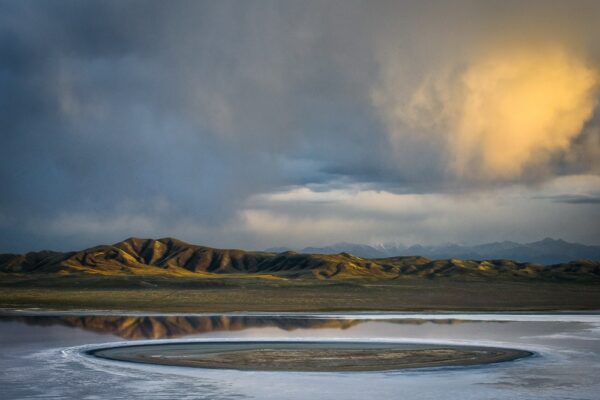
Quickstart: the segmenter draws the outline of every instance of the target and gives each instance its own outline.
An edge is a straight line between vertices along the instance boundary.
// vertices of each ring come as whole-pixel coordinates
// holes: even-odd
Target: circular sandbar
[[[532,355],[531,352],[513,349],[489,347],[421,344],[354,342],[264,342],[249,341],[245,342],[192,342],[122,346],[92,350],[87,353],[105,359],[140,363],[202,368],[265,371],[295,371],[326,372],[349,371],[379,371],[450,366],[463,366],[495,363],[514,360]]]

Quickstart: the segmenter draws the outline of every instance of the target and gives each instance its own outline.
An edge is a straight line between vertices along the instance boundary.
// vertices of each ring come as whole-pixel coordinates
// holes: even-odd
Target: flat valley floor
[[[148,276],[118,277],[68,276],[15,276],[6,274],[0,277],[0,308],[36,308],[61,310],[76,309],[131,310],[162,312],[298,311],[371,311],[474,310],[487,311],[525,310],[600,310],[600,283],[582,283],[515,280],[461,280],[449,278],[432,279],[364,280],[269,280],[253,278],[239,279],[232,278],[208,279],[166,278]]]

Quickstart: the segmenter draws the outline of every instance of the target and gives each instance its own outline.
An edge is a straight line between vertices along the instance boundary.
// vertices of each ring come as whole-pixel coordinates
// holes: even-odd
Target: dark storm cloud
[[[14,231],[64,213],[91,213],[108,216],[128,202],[161,220],[183,219],[216,227],[231,217],[249,195],[283,185],[327,181],[330,174],[321,170],[323,165],[352,164],[356,153],[381,139],[371,135],[372,128],[362,80],[350,74],[365,68],[341,68],[348,63],[362,64],[360,60],[351,60],[354,45],[341,40],[357,15],[337,18],[324,7],[305,7],[301,4],[210,2],[88,2],[66,1],[36,2],[1,2],[0,63],[2,138],[1,180],[4,191],[0,204],[4,229],[0,237],[6,247],[27,247]]]
[[[432,2],[293,1],[289,2],[177,1],[0,1],[0,187],[0,251],[49,247],[61,249],[115,241],[130,235],[162,236],[175,235],[191,241],[230,246],[259,245],[256,231],[239,232],[240,211],[264,194],[301,186],[325,192],[352,186],[396,193],[436,193],[470,185],[448,179],[447,157],[442,144],[404,125],[400,136],[394,136],[373,97],[374,87],[386,87],[380,76],[391,56],[400,54],[403,68],[397,75],[417,85],[431,66],[458,55],[458,43],[470,43],[472,35],[502,13],[504,20],[520,13],[521,6],[503,6],[504,2],[461,2],[461,8]],[[565,171],[587,172],[592,167],[574,168],[583,158],[593,165],[598,134],[593,123],[579,149],[586,156],[560,159]],[[558,2],[541,2],[528,8],[530,17],[542,9],[552,16],[563,15],[566,6]],[[587,30],[592,12],[583,12],[582,31]],[[592,3],[582,2],[580,9],[595,9]],[[353,210],[338,210],[347,219]]]

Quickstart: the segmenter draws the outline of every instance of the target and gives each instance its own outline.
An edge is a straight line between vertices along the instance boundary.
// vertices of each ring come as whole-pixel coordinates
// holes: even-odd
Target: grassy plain
[[[55,274],[41,275],[24,275],[2,274],[0,278],[0,308],[36,308],[62,310],[81,309],[165,312],[302,311],[417,311],[425,310],[454,311],[600,310],[600,284],[517,280],[486,280],[445,278],[435,279],[356,280],[331,281],[310,279],[274,280],[233,276],[221,279],[173,278],[152,276],[104,277],[85,275],[59,276]]]

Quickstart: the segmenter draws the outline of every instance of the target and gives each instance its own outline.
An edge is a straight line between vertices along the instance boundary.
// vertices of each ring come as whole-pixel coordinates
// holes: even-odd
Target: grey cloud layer
[[[2,123],[0,169],[0,251],[19,251],[42,247],[69,248],[122,239],[121,235],[183,235],[185,239],[217,245],[261,245],[252,231],[238,232],[239,210],[247,206],[248,199],[296,185],[305,185],[325,191],[355,183],[393,192],[441,192],[457,186],[471,186],[448,177],[446,153],[435,139],[414,135],[408,126],[400,144],[390,139],[389,128],[373,100],[373,88],[380,86],[386,54],[401,54],[402,75],[409,82],[419,82],[433,66],[456,58],[479,42],[473,34],[520,15],[539,16],[541,26],[557,20],[578,20],[576,35],[583,49],[595,49],[593,15],[600,12],[595,2],[538,2],[525,8],[504,2],[461,2],[454,7],[438,2],[353,2],[47,1],[0,1],[0,119]],[[597,172],[597,163],[587,149],[598,149],[597,121],[579,139],[582,156],[558,159],[564,171]]]

